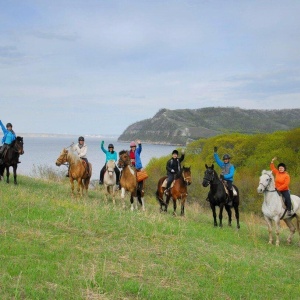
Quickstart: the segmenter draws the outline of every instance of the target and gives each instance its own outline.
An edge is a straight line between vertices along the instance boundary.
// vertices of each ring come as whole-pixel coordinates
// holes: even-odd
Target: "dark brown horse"
[[[166,212],[167,212],[168,205],[171,197],[173,200],[173,209],[174,207],[173,215],[176,215],[177,200],[181,200],[181,216],[184,216],[185,202],[188,194],[187,190],[187,186],[192,183],[191,171],[191,167],[187,167],[183,166],[179,176],[173,182],[168,197],[167,195],[165,203],[163,199],[164,195],[164,192],[166,188],[166,183],[167,175],[159,179],[156,193],[156,197],[160,204],[160,210]]]
[[[77,182],[77,189],[78,195],[83,196],[83,194],[84,188],[86,192],[86,196],[88,194],[88,190],[90,179],[92,175],[92,166],[90,162],[89,165],[89,170],[87,173],[87,169],[86,162],[80,158],[77,154],[64,148],[61,152],[59,156],[56,161],[56,165],[59,166],[63,164],[68,163],[69,165],[69,176],[71,187],[72,197],[74,194],[74,180],[78,181]]]
[[[227,205],[228,195],[225,188],[224,184],[219,178],[217,173],[214,169],[214,163],[210,167],[205,164],[206,169],[203,180],[202,185],[205,187],[210,186],[210,190],[208,194],[207,200],[210,202],[210,206],[212,210],[213,214],[214,222],[214,226],[217,226],[216,211],[216,206],[220,206],[219,215],[219,226],[222,227],[222,217],[223,210],[224,206],[227,212],[229,220],[228,221],[228,225],[231,226],[232,218],[231,206]],[[233,198],[232,204],[234,209],[237,222],[237,228],[240,229],[239,218],[239,192],[236,186],[234,184],[233,186],[237,194]]]
[[[17,136],[17,137],[12,143],[5,153],[4,152],[3,164],[0,165],[0,180],[4,175],[4,171],[6,168],[6,178],[7,176],[6,182],[9,183],[9,174],[10,176],[9,169],[11,167],[13,167],[14,180],[14,184],[17,184],[17,169],[19,158],[20,155],[24,154],[23,144],[23,137]]]
[[[123,150],[119,152],[118,168],[122,168],[121,179],[120,177],[121,193],[121,198],[123,202],[123,206],[125,209],[125,193],[127,190],[130,194],[131,210],[133,211],[134,209],[134,200],[136,200],[136,204],[138,202],[142,205],[142,210],[145,210],[144,199],[144,193],[143,189],[142,184],[138,184],[137,178],[137,174],[136,169],[132,166],[131,165],[131,160],[128,151],[124,150]],[[141,186],[141,188],[138,187]],[[137,204],[136,207],[135,208],[137,208]]]

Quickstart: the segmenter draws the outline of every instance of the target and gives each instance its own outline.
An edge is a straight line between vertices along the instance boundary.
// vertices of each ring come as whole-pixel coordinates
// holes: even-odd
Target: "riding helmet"
[[[114,148],[114,145],[113,144],[109,144],[108,147],[109,148]]]
[[[173,150],[172,155],[175,154],[179,155],[178,154],[178,151],[177,150]]]
[[[230,155],[228,154],[226,154],[223,156],[223,160],[228,159],[230,159]]]
[[[278,165],[278,169],[280,167],[284,167],[284,170],[286,170],[286,165],[283,163],[279,163]]]
[[[7,123],[6,126],[6,128],[11,127],[13,127],[11,123]]]
[[[133,141],[130,143],[130,147],[136,147],[136,143]]]
[[[81,135],[78,139],[78,141],[84,141],[84,137],[82,136]]]

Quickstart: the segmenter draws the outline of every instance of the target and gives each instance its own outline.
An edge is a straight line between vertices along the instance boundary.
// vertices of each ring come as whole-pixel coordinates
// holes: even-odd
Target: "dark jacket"
[[[173,157],[167,161],[166,168],[168,174],[179,174],[181,170],[181,163],[184,159],[184,154],[182,154],[181,157],[174,159]],[[173,173],[172,171],[173,169]]]

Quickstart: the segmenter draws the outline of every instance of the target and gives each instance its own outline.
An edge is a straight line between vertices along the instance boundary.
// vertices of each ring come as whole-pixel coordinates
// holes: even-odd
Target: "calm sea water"
[[[69,146],[73,142],[77,142],[76,138],[60,137],[24,137],[24,155],[20,156],[21,163],[18,166],[18,174],[19,174],[35,177],[34,167],[43,166],[47,166],[59,170],[59,168],[67,172],[67,168],[64,166],[57,167],[55,163],[62,149]],[[88,147],[88,155],[87,153],[88,160],[93,164],[93,172],[92,179],[98,179],[99,177],[100,170],[103,166],[105,161],[105,155],[100,148],[100,144],[102,140],[106,141],[104,145],[106,149],[109,143],[114,144],[115,150],[117,153],[122,150],[129,150],[129,143],[121,143],[113,139],[107,139],[92,137],[90,138],[86,137],[85,141]],[[152,157],[159,157],[167,155],[171,156],[172,150],[176,147],[172,146],[147,144],[142,144],[143,147],[141,155],[143,166],[145,167]]]

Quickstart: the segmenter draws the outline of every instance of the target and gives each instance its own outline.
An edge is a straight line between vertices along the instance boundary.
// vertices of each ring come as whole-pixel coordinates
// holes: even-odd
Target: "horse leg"
[[[278,219],[277,217],[275,221],[274,219],[276,228],[275,230],[276,234],[276,246],[279,246],[280,242],[279,236],[280,232],[280,221],[279,216]]]
[[[173,215],[176,216],[177,214],[176,215],[177,203],[177,199],[172,197],[173,201]]]
[[[300,216],[296,215],[296,227],[299,235],[300,237]],[[300,246],[300,241],[298,245]]]
[[[9,183],[9,178],[10,174],[9,170],[9,166],[6,166],[6,179],[7,177],[6,182]]]
[[[211,202],[210,205],[213,215],[214,221],[214,226],[217,227],[218,226],[217,222],[216,213],[216,208],[215,207]]]
[[[185,207],[185,200],[187,199],[184,198],[182,199],[181,200],[181,216],[184,216],[185,211],[184,213]]]
[[[84,195],[83,194],[82,180],[83,179],[79,178],[77,180],[77,194],[80,196]]]
[[[17,164],[16,164],[14,165],[13,166],[13,170],[14,180],[14,184],[17,185]]]
[[[228,216],[228,226],[232,226],[232,215],[231,208],[229,206],[225,205],[225,208],[227,212]]]
[[[71,191],[71,196],[74,196],[74,178],[73,180],[72,176],[70,176]]]
[[[237,229],[240,229],[239,218],[239,210],[238,205],[236,205],[234,204],[235,215],[237,223]]]
[[[112,195],[113,203],[115,206],[115,190],[116,186],[114,184],[111,188],[112,190]]]
[[[264,216],[266,222],[268,227],[269,238],[269,242],[267,243],[271,244],[273,243],[272,228],[272,223],[271,219],[267,218],[269,217]]]
[[[296,229],[292,222],[290,218],[288,219],[284,219],[284,221],[288,227],[290,231],[290,233],[287,239],[287,243],[290,245],[294,234],[296,230]]]
[[[125,209],[125,188],[122,187],[121,190],[121,197],[123,209]]]
[[[224,204],[220,204],[219,217],[219,227],[223,227],[222,222],[223,214],[222,216],[223,212]]]

